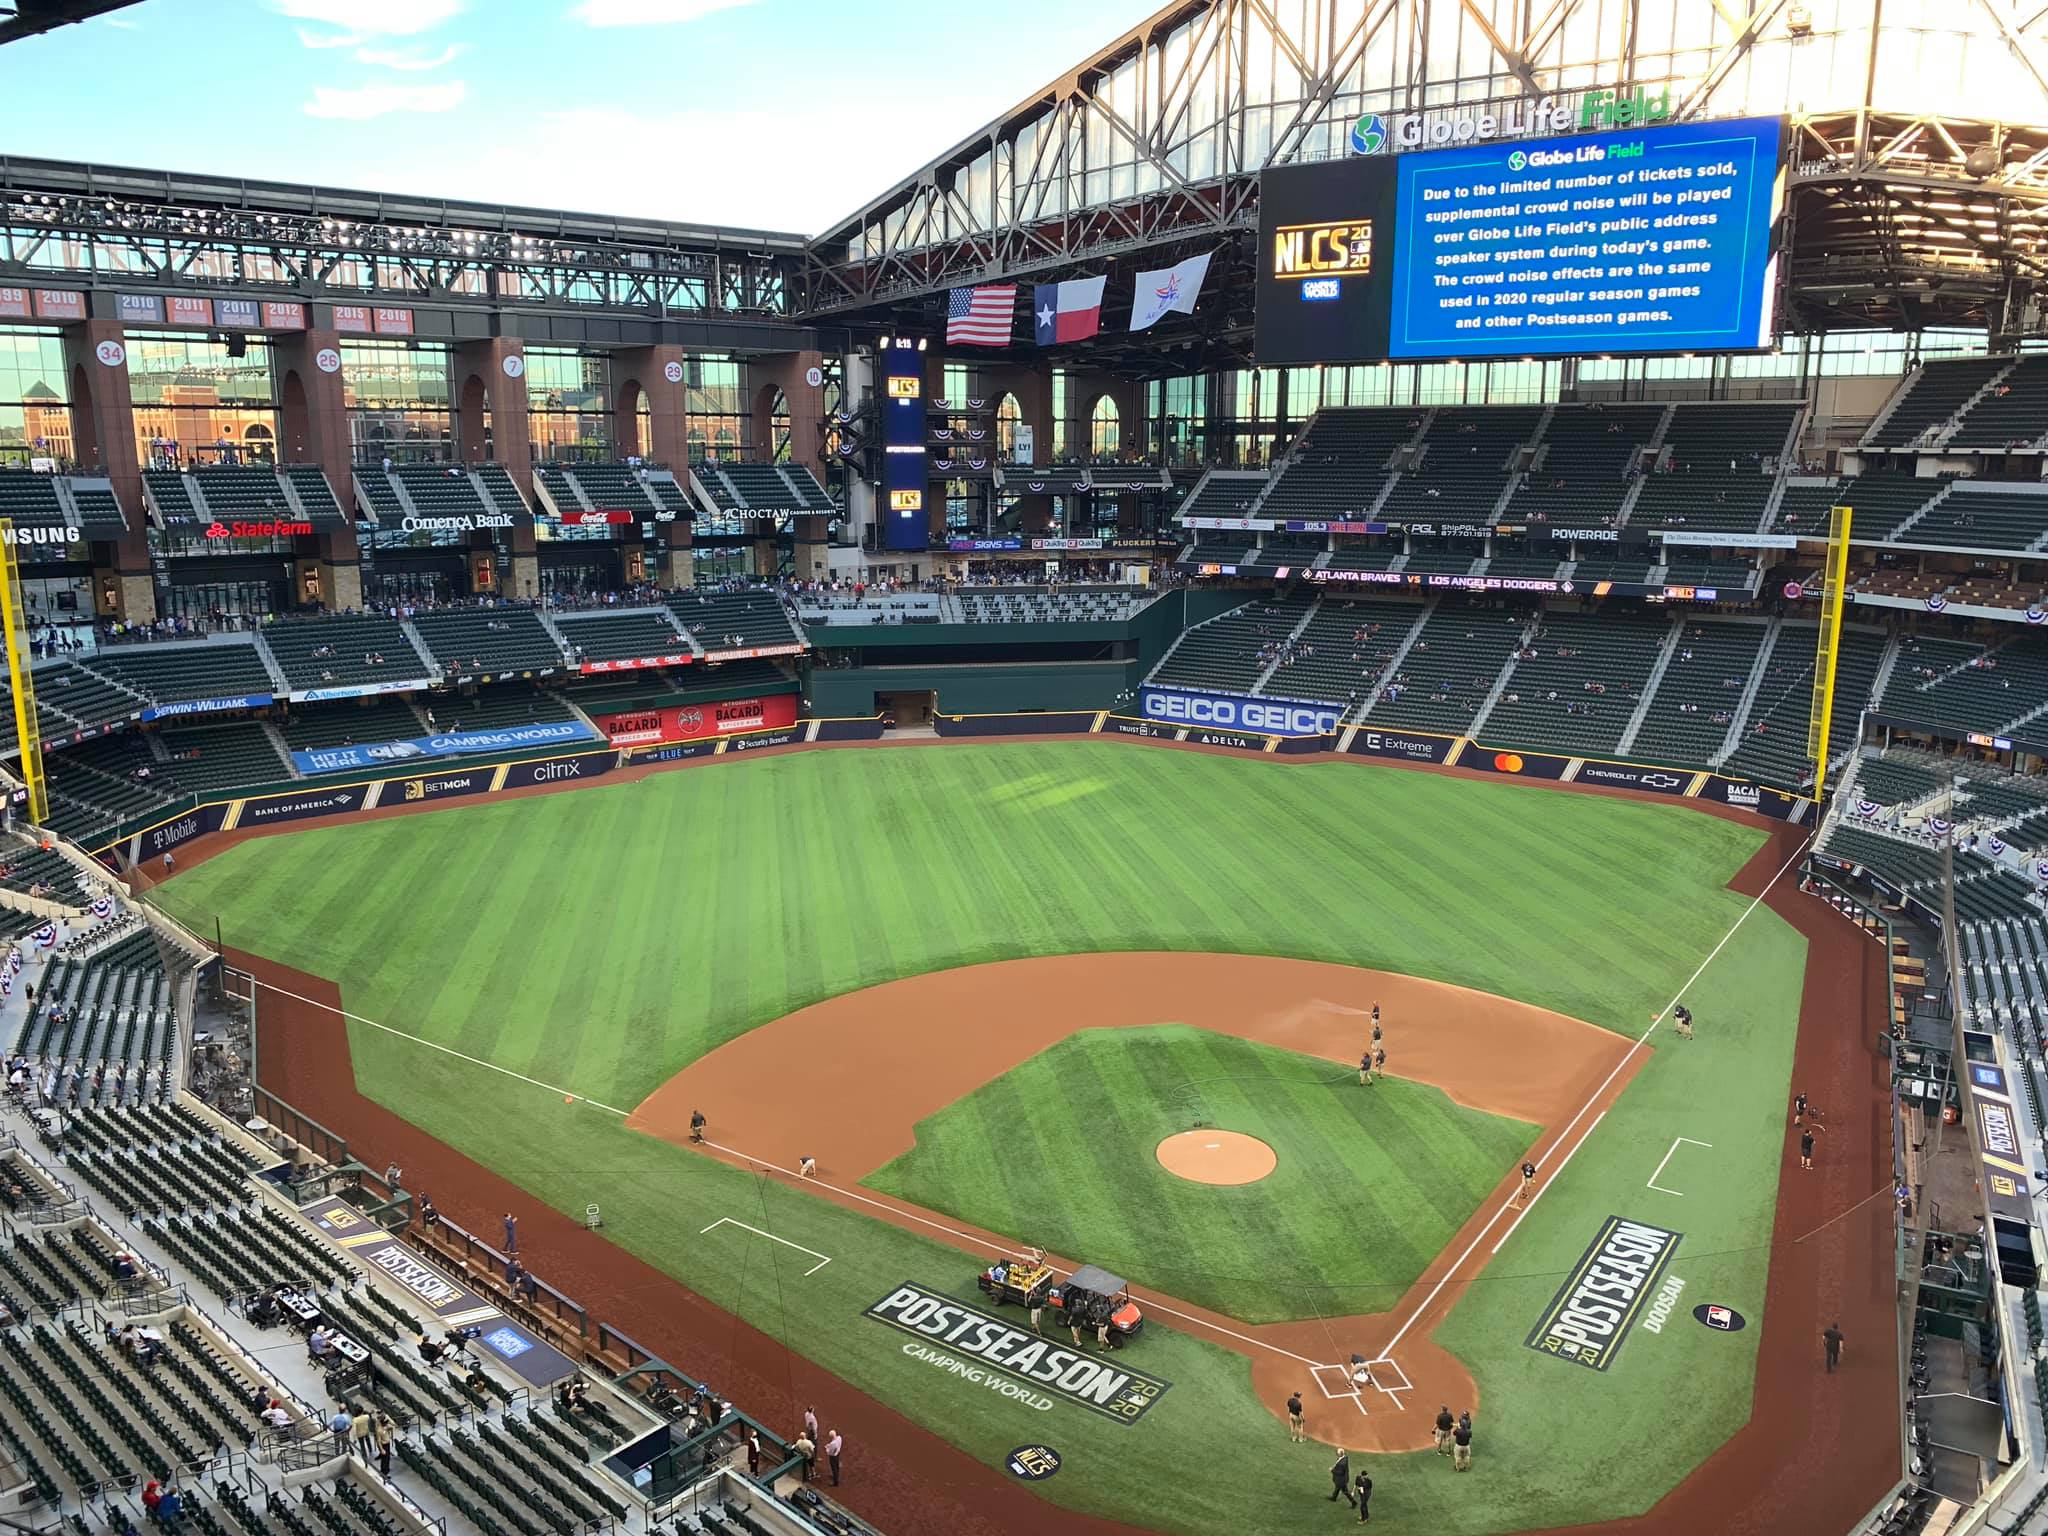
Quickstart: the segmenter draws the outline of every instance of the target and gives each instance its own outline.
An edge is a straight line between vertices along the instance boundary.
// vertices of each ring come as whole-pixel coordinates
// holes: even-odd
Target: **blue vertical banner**
[[[924,550],[928,544],[928,517],[924,499],[928,495],[927,404],[924,387],[924,356],[915,346],[898,343],[880,349],[877,359],[878,378],[875,386],[882,399],[884,457],[881,498],[885,549],[902,551]]]

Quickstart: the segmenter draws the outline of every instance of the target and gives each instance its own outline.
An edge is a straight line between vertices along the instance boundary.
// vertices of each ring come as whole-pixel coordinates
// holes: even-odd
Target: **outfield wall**
[[[595,782],[620,769],[652,768],[756,751],[883,741],[887,730],[879,717],[803,718],[792,725],[707,739],[447,766],[438,772],[368,777],[350,782],[275,786],[138,820],[86,845],[93,856],[115,871],[146,864],[210,833],[257,831],[288,823],[484,797],[513,790]],[[933,721],[939,738],[996,740],[1098,735],[1294,758],[1355,757],[1707,801],[1782,821],[1804,821],[1813,803],[1808,798],[1719,774],[1608,760],[1498,749],[1458,736],[1349,726],[1332,735],[1282,736],[1173,724],[1103,711],[1059,711],[939,716]]]

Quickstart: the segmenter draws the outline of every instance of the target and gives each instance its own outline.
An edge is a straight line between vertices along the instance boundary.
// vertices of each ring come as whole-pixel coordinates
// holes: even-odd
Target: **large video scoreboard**
[[[1781,118],[1665,124],[1597,134],[1479,142],[1436,152],[1371,156],[1267,170],[1262,177],[1255,359],[1260,364],[1754,350],[1770,343],[1772,260],[1782,148]]]

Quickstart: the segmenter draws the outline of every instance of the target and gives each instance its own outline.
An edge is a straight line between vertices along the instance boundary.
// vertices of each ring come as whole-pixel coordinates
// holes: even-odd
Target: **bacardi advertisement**
[[[613,746],[641,746],[698,740],[742,732],[784,728],[796,724],[799,701],[795,693],[734,699],[698,705],[677,706],[592,716]]]

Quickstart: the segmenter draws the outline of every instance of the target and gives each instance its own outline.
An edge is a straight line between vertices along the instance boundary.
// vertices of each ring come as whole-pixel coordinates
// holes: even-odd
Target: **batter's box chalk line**
[[[700,1235],[706,1235],[722,1226],[732,1226],[805,1254],[820,1261],[804,1272],[806,1278],[816,1273],[831,1262],[831,1257],[732,1218],[719,1218],[700,1231]]]
[[[1364,1385],[1354,1378],[1361,1364],[1370,1374],[1372,1389],[1393,1399],[1396,1410],[1404,1406],[1401,1394],[1416,1390],[1398,1363],[1390,1357],[1384,1356],[1375,1359],[1339,1364],[1318,1364],[1311,1366],[1311,1375],[1327,1400],[1351,1400],[1362,1414],[1369,1414]]]

